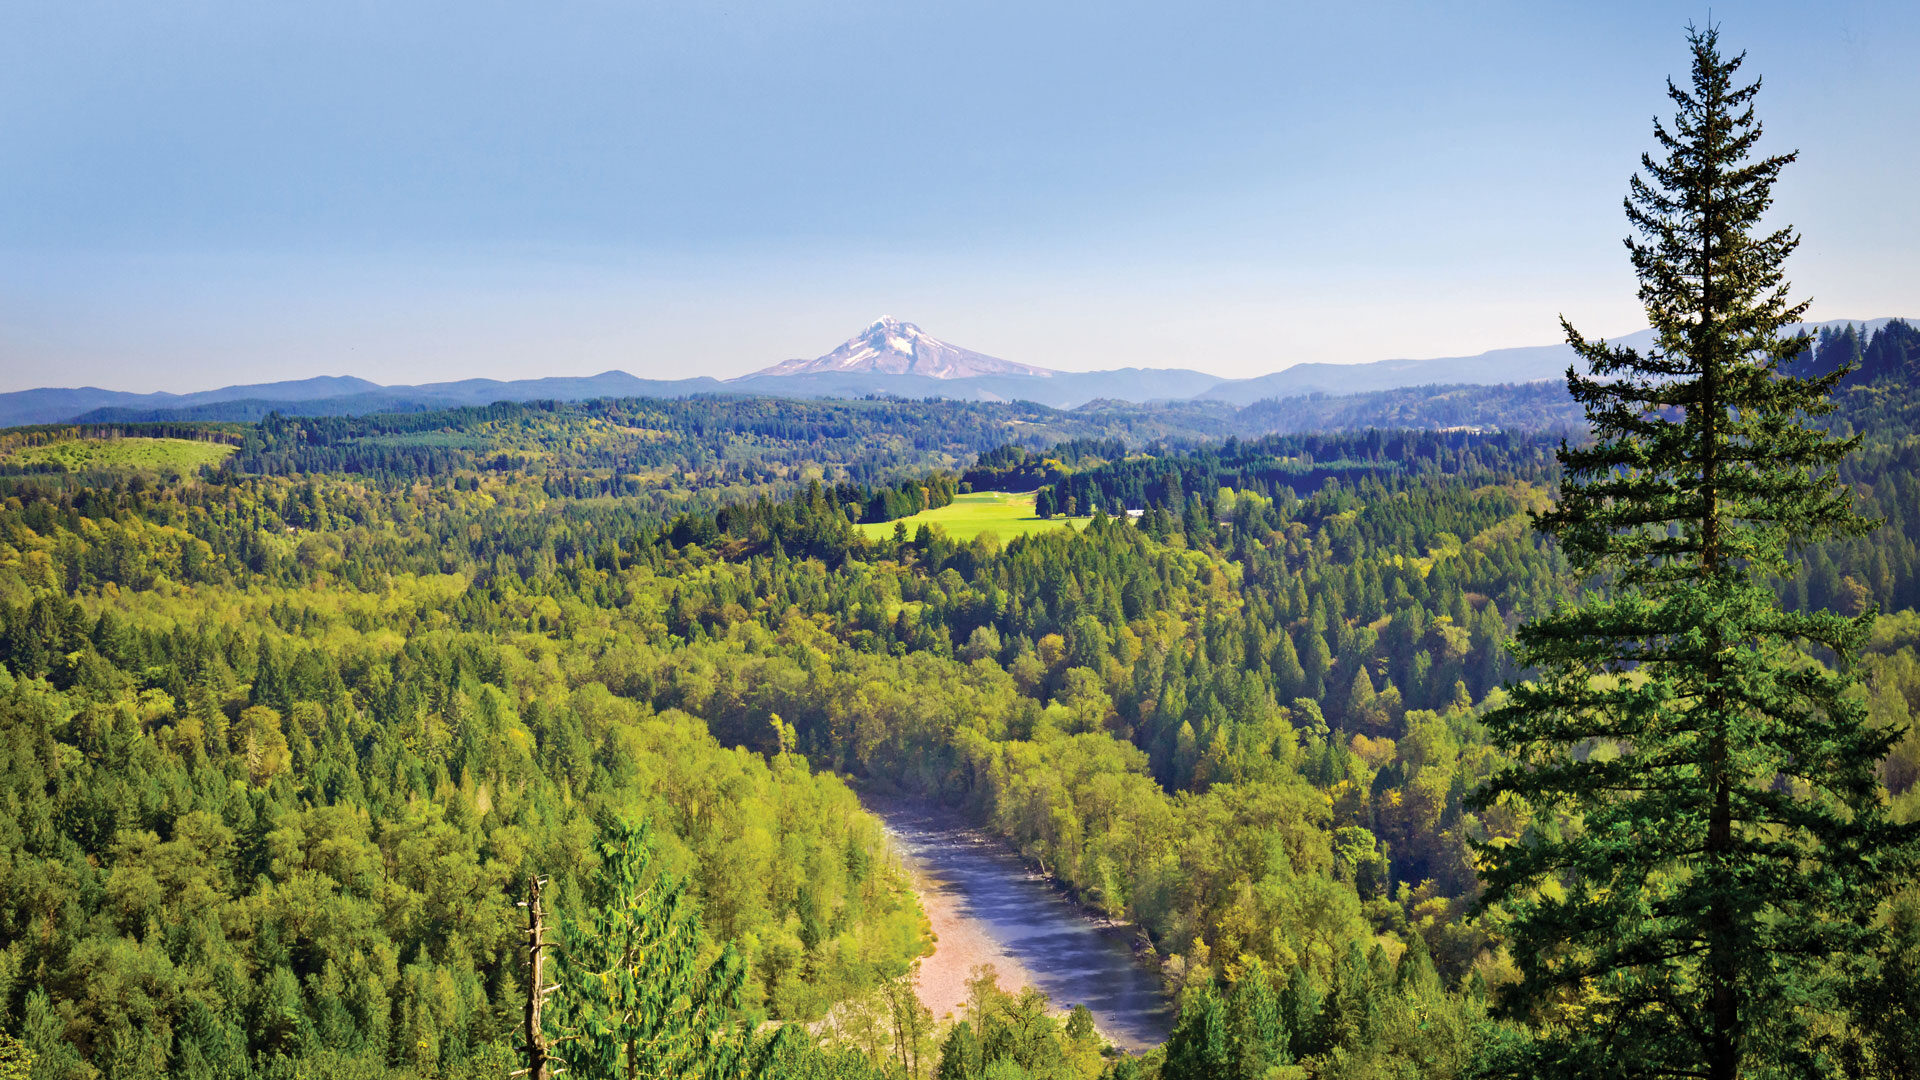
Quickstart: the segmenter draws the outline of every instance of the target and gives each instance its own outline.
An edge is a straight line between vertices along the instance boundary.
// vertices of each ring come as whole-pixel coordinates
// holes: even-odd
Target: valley
[[[1582,595],[1566,554],[1530,524],[1564,482],[1557,431],[1378,428],[1242,438],[1200,438],[1184,405],[1064,414],[990,403],[639,398],[213,424],[17,429],[6,446],[83,447],[0,470],[0,987],[9,1032],[58,1080],[240,1074],[492,1080],[518,1066],[527,881],[545,879],[552,933],[580,955],[629,934],[668,967],[631,989],[713,1003],[659,1036],[677,1054],[718,1045],[781,1076],[929,1077],[940,1060],[994,1060],[1055,1080],[1206,1075],[1190,1054],[1234,1015],[1275,1018],[1234,1053],[1290,1061],[1317,1077],[1369,1076],[1417,1060],[1431,1077],[1461,1077],[1505,1035],[1495,1005],[1524,981],[1505,923],[1481,910],[1483,852],[1567,832],[1560,810],[1473,797],[1520,758],[1490,734],[1523,671],[1511,646],[1520,630]],[[1787,613],[1883,614],[1853,669],[1864,730],[1886,733],[1865,780],[1893,823],[1920,818],[1920,499],[1920,378],[1897,326],[1862,342],[1834,334],[1794,361],[1813,378],[1858,352],[1878,373],[1835,388],[1831,428],[1861,435],[1839,476],[1883,529],[1810,543],[1764,596]],[[609,983],[564,962],[549,1004],[556,1035],[608,1014]],[[1907,888],[1877,911],[1891,950],[1914,949],[1918,894]],[[220,440],[218,460],[155,460],[141,439]],[[1858,1021],[1861,1052],[1899,1040],[1905,1015],[1890,1007]],[[1898,1001],[1906,968],[1891,960],[1859,977],[1857,992]],[[1042,505],[1100,511],[1072,521],[1034,517]],[[999,968],[999,990],[968,983],[981,962]]]
[[[0,379],[0,1080],[1920,1080],[1920,327],[1913,143],[1920,5],[1294,4],[25,4],[0,40]]]

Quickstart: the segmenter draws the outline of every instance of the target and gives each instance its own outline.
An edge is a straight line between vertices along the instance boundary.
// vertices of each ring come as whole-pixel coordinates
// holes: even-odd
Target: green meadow
[[[1067,526],[1082,527],[1090,517],[1041,519],[1035,515],[1035,499],[1032,493],[976,492],[957,495],[953,504],[904,518],[897,521],[862,523],[855,526],[871,539],[892,536],[896,523],[904,523],[910,537],[922,524],[937,525],[956,540],[970,540],[982,533],[993,532],[1003,540],[1009,540],[1016,536]]]
[[[187,471],[222,462],[238,448],[231,445],[184,439],[137,437],[110,439],[71,439],[15,449],[0,459],[6,464],[20,466],[55,465],[72,472],[119,469],[172,469]]]

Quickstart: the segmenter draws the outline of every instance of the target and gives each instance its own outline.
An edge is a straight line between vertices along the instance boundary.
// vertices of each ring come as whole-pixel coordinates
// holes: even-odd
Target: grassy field
[[[9,465],[55,465],[74,472],[110,469],[175,469],[188,472],[204,465],[218,464],[238,448],[230,445],[182,439],[129,437],[116,439],[71,439],[35,446],[22,447],[6,454],[0,460]]]
[[[1019,535],[1067,526],[1081,527],[1090,519],[1085,517],[1043,520],[1035,516],[1033,493],[1017,494],[995,492],[959,494],[953,504],[902,519],[910,536],[923,524],[939,525],[950,536],[959,540],[970,540],[983,532],[994,532],[1004,541]],[[871,538],[891,537],[896,522],[861,523],[855,526]]]

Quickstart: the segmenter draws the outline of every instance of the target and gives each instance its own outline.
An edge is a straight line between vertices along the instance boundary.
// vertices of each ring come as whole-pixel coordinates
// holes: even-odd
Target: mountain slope
[[[1128,369],[1093,372],[1056,372],[1045,378],[1020,375],[985,375],[952,378],[855,372],[825,372],[784,375],[752,375],[729,381],[724,388],[735,392],[788,397],[856,397],[876,394],[908,398],[936,397],[973,401],[1026,401],[1058,408],[1073,408],[1093,400],[1108,399],[1138,402],[1191,399],[1220,381],[1216,376],[1185,369]]]
[[[832,374],[914,376],[944,380],[988,376],[1018,376],[1047,378],[1057,374],[1049,369],[1011,362],[948,344],[923,332],[917,325],[890,317],[882,317],[829,353],[810,360],[793,359],[750,374],[743,379]]]
[[[303,402],[382,390],[378,384],[357,377],[323,376],[312,378],[271,383],[232,386],[185,394],[161,392],[143,394],[92,387],[70,388],[41,388],[0,395],[0,427],[71,420],[91,410],[113,407],[157,411],[180,409],[248,398],[257,398],[288,402]]]

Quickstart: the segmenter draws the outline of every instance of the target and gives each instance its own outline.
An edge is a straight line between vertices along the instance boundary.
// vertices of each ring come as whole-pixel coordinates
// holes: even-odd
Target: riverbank
[[[866,807],[880,817],[912,878],[936,939],[934,953],[922,960],[918,992],[936,1018],[955,1012],[967,999],[966,983],[978,965],[993,964],[1005,989],[1033,986],[1048,994],[1057,1010],[1083,1003],[1093,1012],[1098,1029],[1116,1046],[1136,1053],[1163,1042],[1174,1018],[1156,970],[1135,960],[1130,933],[1076,905],[999,840],[932,805],[869,799]]]
[[[1013,992],[1033,983],[1033,973],[979,921],[968,914],[966,897],[958,882],[932,868],[910,866],[917,893],[935,939],[935,953],[922,960],[917,988],[922,1001],[936,1016],[944,1019],[961,1008],[968,999],[967,982],[980,965],[993,965],[1003,987]],[[990,842],[982,838],[971,841],[983,844]]]

